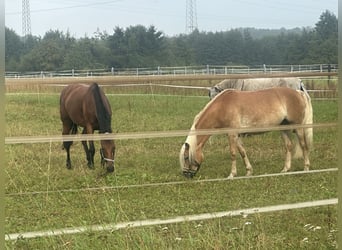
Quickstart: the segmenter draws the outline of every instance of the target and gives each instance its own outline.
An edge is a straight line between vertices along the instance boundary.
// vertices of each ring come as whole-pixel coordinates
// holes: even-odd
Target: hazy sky
[[[97,29],[111,34],[116,26],[123,28],[140,24],[146,26],[154,25],[158,31],[162,31],[167,35],[176,35],[186,32],[186,0],[114,0],[110,1],[100,0],[30,0],[31,20],[31,26],[32,34],[42,36],[49,30],[69,31],[71,35],[78,37],[86,36],[92,36]],[[328,10],[338,16],[338,0],[197,0],[197,22],[199,31],[224,31],[234,28],[244,27],[267,28],[275,28],[314,27],[323,11]],[[22,0],[5,0],[5,17],[6,27],[13,29],[18,35],[22,35]]]

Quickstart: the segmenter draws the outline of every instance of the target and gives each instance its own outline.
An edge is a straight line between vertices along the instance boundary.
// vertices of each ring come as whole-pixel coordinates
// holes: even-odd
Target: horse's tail
[[[93,83],[90,88],[91,88],[95,102],[97,118],[99,123],[99,132],[101,133],[110,132],[111,134],[111,115],[109,111],[106,107],[103,99],[101,93],[100,89],[97,83]]]
[[[304,118],[302,124],[313,124],[313,111],[311,101],[311,99],[308,93],[304,87],[302,88],[304,88],[303,93],[304,91],[305,109],[305,113]],[[312,146],[313,142],[313,128],[311,127],[309,128],[304,128],[304,135],[305,145],[309,151]],[[299,145],[298,140],[295,146],[294,153],[294,155],[293,153],[294,158],[302,157],[302,151]]]

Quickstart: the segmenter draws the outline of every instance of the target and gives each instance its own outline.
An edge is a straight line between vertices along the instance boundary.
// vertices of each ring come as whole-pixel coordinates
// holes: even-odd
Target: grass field
[[[87,169],[85,157],[81,143],[75,142],[70,151],[74,167],[71,171],[65,168],[65,153],[61,148],[61,143],[51,143],[6,145],[6,157],[8,162],[5,171],[7,177],[6,190],[6,216],[5,233],[14,233],[159,218],[168,218],[176,216],[241,209],[332,198],[337,198],[337,172],[226,181],[196,183],[195,180],[221,178],[227,177],[230,171],[230,161],[226,135],[217,135],[212,137],[204,148],[205,162],[194,180],[185,180],[180,171],[177,155],[186,137],[126,140],[117,140],[116,173],[103,176],[98,152],[95,171]],[[111,232],[107,231],[31,239],[21,239],[5,242],[8,249],[214,249],[336,249],[337,215],[336,206],[320,207],[201,221],[137,228],[130,228]],[[112,126],[114,132],[163,131],[189,129],[195,116],[209,100],[204,90],[189,90],[146,86],[137,88],[106,88],[113,111]],[[59,87],[42,89],[33,87],[24,93],[12,92],[6,95],[6,137],[18,136],[55,135],[61,132],[58,107]],[[254,169],[254,175],[280,172],[284,163],[282,139],[277,131],[244,139],[244,144]],[[337,128],[314,129],[314,146],[311,152],[312,169],[321,169],[337,167]],[[337,122],[337,101],[313,101],[314,123]],[[91,190],[87,188],[170,182],[185,181],[177,185],[162,185],[151,187],[124,187],[116,189],[101,189]],[[293,160],[293,171],[303,170],[302,160]],[[245,172],[241,158],[238,163],[238,175],[243,176]],[[68,189],[79,190],[75,192],[63,192]],[[21,194],[38,191],[42,193]],[[97,151],[100,143],[95,143]]]

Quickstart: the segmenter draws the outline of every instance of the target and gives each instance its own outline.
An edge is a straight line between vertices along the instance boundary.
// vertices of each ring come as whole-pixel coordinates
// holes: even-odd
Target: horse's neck
[[[220,109],[221,106],[219,101],[215,100],[214,102],[209,102],[204,108],[196,117],[194,122],[191,128],[192,131],[207,129],[221,128],[219,123],[220,119],[219,118],[221,110]],[[202,148],[211,135],[195,135],[196,137],[196,145],[197,147]]]
[[[207,142],[211,135],[197,135],[197,147],[198,149],[202,149],[206,142]]]
[[[201,120],[203,119],[199,119],[195,127],[194,125],[192,129],[194,131],[204,129],[211,129],[216,127],[212,124],[212,121],[209,121],[209,123],[204,124],[204,121]],[[197,148],[201,149],[205,144],[210,137],[212,135],[195,135],[196,137],[196,143]]]

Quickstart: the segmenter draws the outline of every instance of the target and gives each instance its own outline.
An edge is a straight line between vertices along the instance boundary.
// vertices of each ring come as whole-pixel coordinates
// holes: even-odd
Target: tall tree
[[[315,62],[326,63],[337,63],[338,61],[337,55],[338,49],[338,20],[334,14],[327,10],[321,14],[319,20],[316,24],[310,43],[310,52],[308,55],[309,61],[313,63]]]
[[[338,30],[338,21],[335,15],[331,12],[327,10],[326,11],[322,13],[320,17],[318,22],[316,23],[315,30],[319,39],[324,40],[331,38],[335,38],[337,34]]]
[[[23,44],[19,36],[13,30],[6,28],[5,31],[5,57],[6,71],[16,71],[17,62],[19,61],[22,54],[23,48]]]

